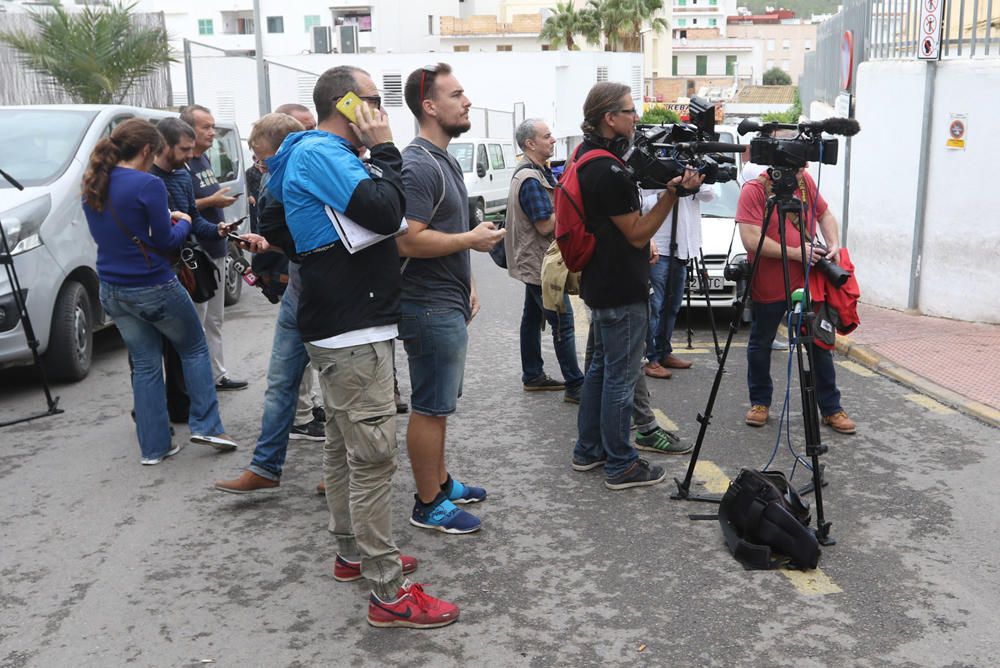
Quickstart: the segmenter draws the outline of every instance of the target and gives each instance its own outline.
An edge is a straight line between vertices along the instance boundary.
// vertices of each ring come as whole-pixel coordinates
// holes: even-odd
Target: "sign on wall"
[[[919,42],[917,51],[918,59],[927,60],[936,60],[940,59],[941,43],[941,38],[943,27],[943,12],[945,0],[920,0],[920,15],[918,33]]]
[[[951,114],[946,145],[947,149],[960,150],[965,150],[966,146],[966,137],[968,129],[967,124],[967,114],[956,114]]]

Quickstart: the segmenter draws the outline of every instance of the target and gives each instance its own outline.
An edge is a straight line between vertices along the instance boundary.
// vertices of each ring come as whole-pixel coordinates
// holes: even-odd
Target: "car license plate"
[[[709,291],[721,291],[724,287],[724,278],[722,277],[708,276],[708,287]],[[692,288],[695,292],[699,292],[702,290],[698,275],[692,275]]]

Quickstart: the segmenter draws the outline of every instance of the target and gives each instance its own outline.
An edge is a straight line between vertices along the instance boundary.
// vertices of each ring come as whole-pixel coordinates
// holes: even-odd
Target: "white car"
[[[119,123],[134,116],[154,121],[173,114],[167,111],[107,105],[0,106],[0,137],[7,148],[0,156],[0,168],[22,183],[22,192],[0,178],[0,221],[6,234],[28,312],[47,373],[53,380],[78,381],[86,376],[91,364],[93,331],[110,323],[99,304],[96,247],[83,214],[80,192],[81,179],[95,144]],[[33,359],[6,271],[0,271],[0,367],[32,363]],[[238,132],[233,124],[218,123],[215,145],[207,152],[221,183],[235,193],[245,191],[245,177]],[[225,211],[229,220],[245,215],[246,201],[243,197]],[[234,281],[227,275],[227,293],[240,288],[239,276]]]
[[[481,138],[462,138],[449,142],[448,151],[458,162],[463,172],[464,179],[468,193],[471,221],[473,225],[483,221],[486,215],[505,211],[512,175],[517,161],[512,140]]]

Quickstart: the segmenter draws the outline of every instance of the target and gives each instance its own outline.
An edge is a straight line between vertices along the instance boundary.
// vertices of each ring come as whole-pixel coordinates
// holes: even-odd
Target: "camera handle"
[[[785,229],[788,214],[797,212],[801,219],[803,203],[788,195],[775,194],[768,198],[762,222],[760,238],[755,251],[747,288],[735,309],[704,412],[697,415],[700,428],[684,479],[675,481],[678,490],[671,495],[672,499],[720,504],[722,496],[690,494],[692,479],[704,442],[733,341],[752,291],[753,282],[757,274],[768,229],[773,214],[777,209],[786,305],[789,312],[793,309]],[[803,343],[812,344],[811,334],[803,337],[798,333],[789,332],[790,342],[796,346],[806,439],[806,453],[811,459],[812,481],[801,493],[813,490],[816,494],[817,520],[816,536],[822,545],[832,545],[836,542],[829,534],[831,524],[825,520],[822,496],[822,472],[818,459],[827,449],[821,442],[819,431],[819,418],[813,378],[813,351],[811,345],[806,345],[805,355],[802,350]],[[805,239],[800,235],[801,260],[807,261]],[[815,316],[808,308],[803,316],[808,323]],[[808,301],[808,283],[803,288]],[[803,361],[808,361],[808,368],[804,367]]]
[[[38,350],[40,343],[35,334],[29,315],[13,257],[6,233],[0,220],[0,264],[3,264],[28,346],[31,351],[34,364],[39,374],[47,404],[47,411],[11,420],[0,421],[0,428],[64,412],[58,408],[59,397],[53,397],[50,388],[45,370]],[[23,190],[23,186],[16,180],[5,172],[0,169],[0,176],[6,180],[18,190]]]

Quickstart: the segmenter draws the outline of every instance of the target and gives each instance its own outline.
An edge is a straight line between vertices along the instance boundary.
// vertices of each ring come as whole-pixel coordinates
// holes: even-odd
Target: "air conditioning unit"
[[[322,54],[327,54],[331,53],[331,30],[329,26],[312,26],[312,49],[313,53]]]
[[[358,35],[358,26],[353,24],[337,25],[340,49],[340,54],[353,54],[359,52]]]

